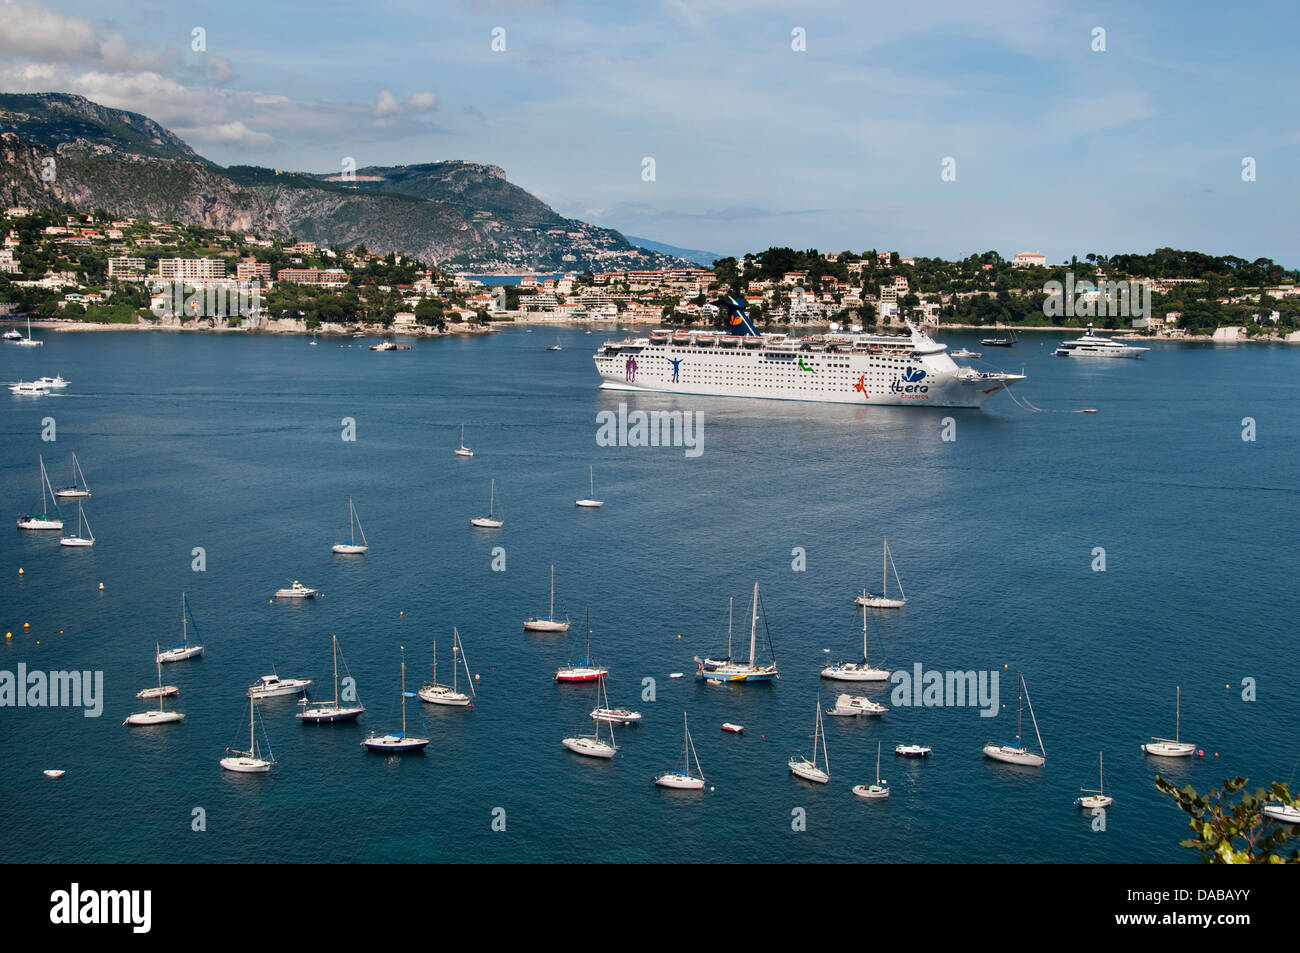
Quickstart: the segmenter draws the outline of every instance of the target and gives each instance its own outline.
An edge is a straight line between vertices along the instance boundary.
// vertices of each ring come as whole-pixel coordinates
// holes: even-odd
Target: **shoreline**
[[[503,328],[521,326],[532,328],[550,326],[571,328],[606,329],[613,333],[634,333],[639,328],[658,328],[664,325],[648,322],[614,322],[569,318],[513,318],[484,325],[449,324],[442,331],[422,326],[397,330],[390,327],[373,328],[365,325],[323,324],[314,330],[300,326],[301,322],[282,319],[273,326],[251,328],[201,325],[196,322],[125,323],[89,322],[51,318],[32,321],[30,326],[58,333],[80,331],[98,332],[121,331],[160,331],[194,333],[344,337],[394,336],[424,338],[500,333]],[[1161,341],[1178,343],[1251,344],[1300,344],[1300,336],[1293,340],[1275,332],[1226,340],[1215,340],[1212,334],[1141,334],[1125,329],[1101,329],[1103,334],[1122,340]],[[993,326],[956,323],[925,328],[927,334],[941,335],[947,332],[980,332],[990,335],[1006,333],[1052,333],[1062,335],[1081,333],[1087,328],[1068,326]],[[827,333],[829,322],[796,326],[783,325],[774,333]],[[7,315],[0,317],[0,326],[26,327],[26,320]],[[706,326],[682,325],[683,330],[699,330]]]

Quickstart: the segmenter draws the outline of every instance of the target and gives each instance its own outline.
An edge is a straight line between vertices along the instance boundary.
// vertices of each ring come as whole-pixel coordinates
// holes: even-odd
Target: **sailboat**
[[[571,624],[566,612],[566,618],[562,621],[555,618],[554,609],[554,566],[552,563],[551,570],[550,610],[546,617],[531,617],[524,622],[524,629],[529,631],[550,632],[567,632]]]
[[[157,660],[160,664],[178,661],[202,655],[203,651],[203,645],[198,639],[198,629],[187,603],[184,591],[182,597],[182,641],[158,653]],[[195,627],[196,642],[191,644],[188,640],[188,628],[191,624]]]
[[[436,640],[433,645],[434,673],[433,682],[421,688],[417,694],[420,699],[428,703],[460,707],[471,707],[474,691],[473,682],[470,676],[457,629],[453,626],[453,685],[449,687],[438,683],[437,676]],[[460,663],[464,665],[467,676],[467,684],[472,694],[461,693],[458,688],[458,654]]]
[[[575,500],[575,505],[582,508],[598,508],[603,506],[603,502],[594,498],[594,467],[589,466],[589,486],[590,498]]]
[[[358,517],[355,512],[353,501],[349,497],[350,531],[350,540],[346,543],[335,543],[332,547],[332,552],[339,554],[364,554],[368,549],[368,543],[366,539]],[[361,544],[356,544],[356,536],[359,532],[361,539]]]
[[[402,647],[401,678],[402,720],[402,731],[398,734],[379,735],[374,732],[361,744],[369,750],[384,753],[404,753],[422,751],[429,743],[429,738],[413,737],[406,734],[406,701],[408,697],[414,697],[414,693],[410,693],[405,690],[405,676],[404,647]]]
[[[830,680],[856,682],[870,682],[889,681],[891,673],[887,670],[872,668],[867,659],[867,621],[868,613],[863,612],[863,656],[861,662],[841,662],[828,665],[821,671],[821,677]]]
[[[829,779],[829,767],[825,744],[820,701],[818,701],[813,742],[813,756],[811,761],[797,754],[788,763],[791,773],[806,780],[826,785]],[[817,761],[819,742],[822,756],[822,763],[819,767]]]
[[[18,529],[29,530],[62,530],[63,523],[60,511],[43,464],[43,457],[40,457],[41,488],[42,496],[42,512],[38,515],[30,514],[17,520]],[[52,517],[49,513],[49,507],[52,502],[56,513]]]
[[[238,773],[267,773],[276,762],[268,744],[267,749],[267,758],[261,758],[255,738],[254,722],[256,707],[256,699],[250,696],[250,742],[248,751],[226,748],[226,755],[219,762],[223,769]]]
[[[882,594],[878,596],[864,591],[863,595],[855,598],[855,603],[860,606],[872,608],[901,608],[907,601],[889,550],[886,539],[883,546],[882,565]],[[887,591],[887,569],[892,567],[899,592],[900,598],[889,598]]]
[[[84,513],[80,500],[78,500],[78,525],[76,533],[61,538],[60,545],[66,547],[93,547],[95,540]],[[82,537],[81,530],[84,524],[86,535]]]
[[[471,457],[474,455],[473,451],[464,445],[464,426],[462,423],[460,445],[453,451],[456,455],[464,457]]]
[[[92,496],[89,490],[75,453],[72,453],[72,459],[74,468],[73,473],[74,479],[71,486],[58,488],[54,492],[55,497],[63,499],[72,498],[88,498]]]
[[[1104,773],[1103,752],[1099,752],[1099,788],[1094,790],[1080,788],[1082,797],[1076,798],[1075,805],[1085,810],[1110,807],[1115,799],[1104,794]]]
[[[1009,337],[989,338],[984,338],[980,340],[981,345],[992,347],[1012,347],[1019,341],[1014,329],[1010,329]]]
[[[558,336],[555,343],[547,348],[548,351],[562,351]]]
[[[178,689],[173,686],[163,686],[161,680],[161,663],[156,661],[156,668],[158,681],[156,689],[142,691],[136,697],[158,697],[158,710],[131,714],[125,719],[124,724],[135,725],[147,725],[160,724],[180,721],[184,719],[185,715],[179,712],[163,710],[163,698],[179,693]]]
[[[617,750],[613,732],[613,722],[596,721],[594,734],[589,735],[579,735],[562,739],[562,744],[571,751],[577,754],[589,757],[608,759],[613,757]],[[601,736],[601,725],[609,725],[610,740],[606,743]],[[597,685],[596,704],[600,706],[602,685]]]
[[[38,339],[32,339],[31,334],[30,316],[27,320],[27,338],[19,338],[13,342],[17,345],[30,347],[43,345],[43,341]]]
[[[887,799],[890,795],[887,781],[883,781],[880,777],[880,764],[881,744],[878,740],[878,747],[876,769],[876,778],[874,783],[870,785],[857,785],[852,788],[852,793],[859,797],[869,799]]]
[[[1152,742],[1141,746],[1144,753],[1155,756],[1168,757],[1188,757],[1194,755],[1196,748],[1193,743],[1181,743],[1180,735],[1181,686],[1178,686],[1176,696],[1176,726],[1175,739],[1171,740],[1153,737]]]
[[[686,790],[699,790],[704,787],[705,781],[689,731],[687,713],[684,711],[684,746],[683,753],[684,765],[682,771],[670,771],[653,779],[654,784],[661,787]],[[692,758],[695,763],[696,774],[692,775],[690,771]]]
[[[1018,709],[1017,732],[1014,744],[990,742],[984,746],[983,753],[989,758],[1013,764],[1038,767],[1045,763],[1045,751],[1038,728],[1022,673],[1018,673]],[[1023,705],[1028,702],[1041,754],[1035,754],[1022,745],[1021,738]]]
[[[590,659],[590,609],[587,605],[586,614],[586,642],[584,656],[581,662],[576,665],[571,664],[557,669],[555,677],[557,681],[570,682],[590,681],[603,679],[608,673],[604,667],[593,664]]]
[[[493,514],[494,500],[494,490],[495,480],[491,481],[489,513],[487,517],[482,517],[472,518],[470,522],[472,526],[483,528],[499,528],[503,526],[503,521],[494,518]]]
[[[731,623],[732,615],[729,601],[728,650],[727,657],[718,660],[706,658],[699,662],[697,677],[708,681],[727,682],[755,682],[770,681],[780,676],[774,659],[766,666],[755,665],[757,644],[756,635],[759,616],[759,587],[757,581],[754,586],[751,609],[751,632],[749,658],[748,663],[733,661],[731,657],[732,629]],[[767,640],[769,656],[772,656],[770,633]]]
[[[359,701],[341,706],[339,696],[339,681],[338,666],[340,653],[336,634],[332,638],[333,644],[333,671],[334,697],[332,702],[318,703],[310,708],[306,696],[299,703],[303,709],[297,716],[303,723],[331,723],[355,720],[365,710]],[[345,673],[347,671],[346,662],[344,662]]]

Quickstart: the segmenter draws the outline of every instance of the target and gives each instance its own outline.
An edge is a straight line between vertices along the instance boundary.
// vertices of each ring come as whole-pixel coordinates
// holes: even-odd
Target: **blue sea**
[[[1185,818],[1152,784],[1157,772],[1202,791],[1240,774],[1259,786],[1294,778],[1300,710],[1296,647],[1300,349],[1157,345],[1139,362],[1074,362],[1050,356],[1057,338],[1035,334],[989,359],[1029,375],[1016,391],[1046,413],[1030,413],[999,393],[977,412],[606,393],[600,390],[590,357],[606,331],[534,334],[520,328],[489,336],[416,341],[413,351],[370,353],[365,341],[180,333],[44,333],[43,348],[0,347],[0,379],[62,374],[72,385],[54,397],[0,399],[0,494],[14,517],[39,508],[39,455],[56,485],[69,483],[75,451],[94,495],[85,505],[97,542],[91,551],[60,548],[56,533],[0,533],[0,671],[102,671],[103,715],[88,719],[79,708],[0,708],[0,862],[236,862],[267,861],[1190,862]],[[831,778],[824,788],[791,778],[786,760],[811,750],[815,705],[830,706],[837,690],[817,675],[826,661],[860,655],[862,618],[852,596],[878,584],[886,536],[909,601],[901,611],[871,613],[871,658],[894,669],[998,671],[1002,713],[985,719],[974,706],[894,706],[889,685],[864,690],[891,709],[879,719],[825,719]],[[225,748],[248,743],[247,686],[264,673],[315,679],[312,695],[329,695],[331,633],[336,635],[367,711],[355,725],[302,726],[292,697],[266,701],[260,717],[277,763],[269,776],[237,776],[217,766]],[[431,677],[433,641],[448,682],[452,626],[458,627],[479,696],[469,711],[406,702],[409,728],[433,739],[423,754],[388,759],[360,747],[367,731],[400,729],[402,648],[412,692]],[[567,753],[560,739],[590,729],[591,686],[557,685],[554,669],[582,656],[585,607],[590,607],[593,655],[609,667],[609,700],[644,712],[642,725],[615,729],[619,754],[604,763]],[[781,680],[769,685],[713,687],[694,679],[695,657],[726,652],[728,598],[735,597],[737,642],[747,641],[749,593],[757,580]],[[703,449],[598,446],[596,415],[625,402],[630,410],[692,410],[703,414]],[[184,590],[206,649],[201,659],[163,667],[185,722],[152,728],[122,726],[155,678],[153,648],[177,639]],[[982,745],[1015,735],[1017,671],[1023,672],[1048,758],[1038,771],[983,759]],[[680,765],[685,711],[709,787],[704,793],[663,792],[650,779]],[[1204,750],[1204,758],[1159,762],[1138,749],[1151,735],[1172,736],[1181,685],[1181,736]],[[1101,750],[1114,803],[1102,830],[1073,804],[1080,787],[1095,788]],[[524,633],[523,619],[546,611],[552,563],[558,604],[575,622],[567,637]],[[333,556],[353,498],[372,549],[363,557]],[[849,790],[873,779],[878,741],[892,798],[866,803]],[[297,578],[323,596],[297,605],[270,597]],[[495,478],[500,531],[476,530]],[[932,745],[931,759],[905,762],[892,749],[908,742]],[[581,511],[591,465],[602,509]],[[975,334],[950,334],[946,343],[979,349]],[[472,460],[453,456],[463,422]]]

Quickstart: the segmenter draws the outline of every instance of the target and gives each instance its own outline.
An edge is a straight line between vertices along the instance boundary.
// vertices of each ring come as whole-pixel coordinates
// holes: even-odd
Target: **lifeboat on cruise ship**
[[[699,346],[704,347],[711,347],[717,343],[717,335],[712,333],[696,333],[695,343]]]
[[[663,345],[667,343],[669,339],[669,332],[665,330],[652,330],[649,335],[649,340],[651,344],[658,345]]]
[[[763,338],[760,336],[748,335],[743,337],[743,343],[746,348],[756,348],[761,347],[763,343]]]
[[[725,348],[736,348],[741,342],[741,337],[733,335],[723,335],[719,341],[720,345]]]
[[[672,336],[672,343],[675,345],[684,346],[689,344],[691,340],[691,332],[682,330],[684,331],[675,331]]]

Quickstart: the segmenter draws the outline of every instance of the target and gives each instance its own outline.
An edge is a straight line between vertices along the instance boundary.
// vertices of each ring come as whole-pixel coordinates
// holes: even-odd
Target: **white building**
[[[1045,255],[1035,252],[1022,252],[1014,255],[1012,263],[1014,267],[1046,266],[1046,262]]]

